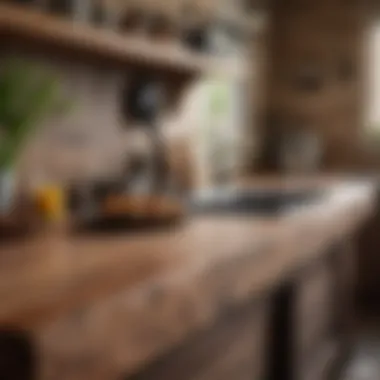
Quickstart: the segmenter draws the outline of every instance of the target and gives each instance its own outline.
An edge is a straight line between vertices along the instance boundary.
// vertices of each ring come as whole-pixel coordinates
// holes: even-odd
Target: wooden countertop
[[[36,340],[37,351],[58,360],[77,356],[79,352],[93,352],[96,346],[96,355],[102,358],[99,369],[112,366],[113,370],[132,370],[145,361],[179,341],[191,332],[211,322],[222,309],[230,305],[266,292],[305,263],[320,255],[329,245],[349,234],[370,214],[374,201],[374,187],[370,184],[341,183],[332,186],[323,201],[280,218],[230,217],[199,217],[191,219],[171,231],[129,236],[69,236],[59,233],[36,237],[32,240],[1,247],[0,264],[0,321],[4,327],[14,327],[28,331]],[[48,373],[49,367],[42,370]]]

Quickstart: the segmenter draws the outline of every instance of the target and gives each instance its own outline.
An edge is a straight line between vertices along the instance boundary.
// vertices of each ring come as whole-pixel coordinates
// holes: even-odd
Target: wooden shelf
[[[130,36],[121,34],[114,31],[88,25],[48,14],[29,8],[6,3],[0,3],[0,33],[5,34],[9,37],[22,38],[23,40],[36,42],[50,47],[75,53],[83,53],[89,56],[102,58],[108,63],[130,64],[139,66],[143,65],[152,68],[189,76],[197,75],[211,71],[214,65],[213,60],[202,54],[195,53],[174,43],[166,42],[165,43],[152,41],[141,37]]]

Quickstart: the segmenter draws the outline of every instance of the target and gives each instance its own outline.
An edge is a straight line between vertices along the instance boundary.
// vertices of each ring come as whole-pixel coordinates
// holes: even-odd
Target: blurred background
[[[267,379],[332,379],[373,380],[380,378],[380,340],[378,336],[378,302],[380,298],[378,172],[380,165],[380,5],[370,0],[0,0],[0,296],[0,322],[4,329],[0,336],[0,379],[86,380],[139,379],[256,380]],[[250,255],[261,250],[275,253],[270,264],[254,265]],[[288,220],[293,211],[302,209],[306,216]],[[341,354],[348,346],[351,352],[340,361]]]

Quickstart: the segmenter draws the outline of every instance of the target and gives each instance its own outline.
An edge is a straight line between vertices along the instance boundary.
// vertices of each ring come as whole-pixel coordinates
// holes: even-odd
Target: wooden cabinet
[[[351,345],[350,336],[352,336],[353,294],[355,279],[355,252],[351,241],[347,240],[338,242],[316,260],[310,262],[280,286],[272,297],[273,311],[270,318],[271,330],[269,341],[269,356],[272,363],[268,376],[269,380],[324,380],[330,378],[331,372],[347,354]]]
[[[355,277],[354,252],[351,242],[347,240],[335,245],[322,260],[312,264],[308,269],[303,271],[296,283],[295,295],[293,332],[294,336],[294,348],[295,380],[308,380],[315,379],[322,380],[327,377],[332,364],[346,353],[345,351],[349,346],[349,340],[352,327],[353,305],[353,293]]]
[[[158,379],[177,380],[262,380],[264,376],[265,348],[268,316],[267,318],[268,307],[266,301],[261,301],[233,310],[219,320],[215,325],[198,334],[135,375],[128,378],[128,380],[154,380]]]
[[[358,249],[360,253],[357,257],[358,284],[357,289],[357,303],[359,307],[369,314],[377,314],[379,310],[379,305],[378,301],[380,297],[380,233],[380,191],[378,191],[376,204],[374,207],[374,215],[366,224],[360,232],[358,242]]]
[[[334,268],[329,259],[327,259],[316,263],[302,273],[298,281],[295,293],[294,314],[294,344],[295,380],[324,379],[328,371],[328,363],[332,358],[329,356],[333,354],[335,343],[334,339],[335,299],[335,295],[334,291],[335,283],[335,279]]]
[[[355,292],[357,284],[357,271],[356,250],[354,244],[348,240],[336,246],[332,256],[335,279],[335,317],[334,330],[338,339],[347,346],[350,340],[350,333],[353,330],[355,321],[355,306],[354,302],[355,298]]]
[[[303,272],[299,281],[296,293],[295,312],[295,326],[297,326],[295,344],[296,354],[302,362],[306,362],[313,355],[316,348],[325,338],[331,331],[333,319],[333,304],[334,300],[333,287],[334,276],[331,265],[330,267],[326,261],[324,261]]]

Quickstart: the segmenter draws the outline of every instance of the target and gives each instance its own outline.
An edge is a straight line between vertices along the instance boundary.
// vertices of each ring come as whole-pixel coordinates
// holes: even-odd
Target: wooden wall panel
[[[289,0],[275,3],[273,9],[273,35],[270,47],[273,68],[270,78],[267,106],[268,120],[276,119],[276,127],[272,132],[270,122],[263,126],[269,134],[288,133],[288,126],[293,125],[313,131],[321,141],[323,154],[321,169],[341,169],[354,167],[352,156],[359,152],[361,142],[359,138],[362,126],[363,54],[365,22],[365,10],[361,1],[342,2],[337,0],[312,2]],[[313,90],[305,90],[299,86],[298,74],[310,65],[318,71],[318,87]],[[262,166],[270,170],[279,170],[279,165],[275,166],[266,158],[269,154],[264,154]],[[346,76],[340,74],[341,66],[348,64],[350,73]],[[278,149],[268,145],[267,149]]]

